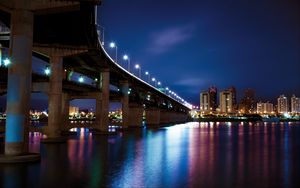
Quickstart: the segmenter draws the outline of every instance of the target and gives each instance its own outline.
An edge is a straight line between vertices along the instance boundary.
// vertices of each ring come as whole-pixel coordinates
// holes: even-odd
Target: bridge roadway
[[[127,71],[111,59],[102,46],[97,31],[97,18],[95,14],[95,7],[100,4],[101,0],[59,0],[55,1],[47,0],[0,0],[0,21],[9,29],[9,36],[6,32],[0,36],[0,44],[4,47],[9,47],[9,55],[12,61],[8,69],[7,80],[7,116],[5,136],[5,150],[4,159],[19,156],[34,158],[28,154],[28,130],[30,99],[30,94],[37,83],[32,79],[32,55],[50,63],[51,73],[48,84],[48,106],[49,112],[47,138],[42,142],[54,142],[65,141],[61,136],[61,125],[66,121],[67,107],[74,92],[66,92],[66,88],[70,83],[64,81],[64,70],[67,70],[67,75],[76,72],[97,80],[96,92],[92,97],[96,99],[96,129],[101,133],[108,133],[108,115],[110,96],[114,96],[110,89],[111,84],[121,91],[120,99],[122,106],[122,127],[125,129],[129,127],[141,127],[143,114],[145,112],[147,125],[157,125],[163,123],[183,122],[187,120],[189,108]]]

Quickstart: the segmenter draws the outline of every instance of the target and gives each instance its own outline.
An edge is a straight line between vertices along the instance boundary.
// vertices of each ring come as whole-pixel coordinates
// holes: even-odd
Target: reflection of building
[[[210,110],[210,102],[209,104],[210,98],[209,94],[206,90],[205,92],[201,92],[200,95],[200,110],[204,112],[206,112]]]
[[[220,103],[220,112],[223,113],[232,113],[234,112],[233,105],[233,94],[231,90],[225,90],[220,92],[220,99],[219,97]]]
[[[280,95],[278,99],[277,100],[277,112],[280,113],[287,113],[288,111],[288,104],[287,99],[284,95]]]
[[[261,102],[257,103],[257,113],[262,114],[271,114],[273,111],[273,104],[269,102],[263,103],[264,102]]]
[[[294,95],[291,97],[291,112],[294,113],[300,113],[300,98],[299,98]]]
[[[211,86],[208,91],[209,95],[209,102],[211,110],[212,111],[216,111],[217,105],[217,88],[213,86]]]
[[[249,88],[245,90],[244,96],[241,100],[241,101],[239,105],[239,110],[243,113],[249,113],[253,112],[255,103],[255,91],[252,89]]]
[[[74,115],[74,114],[78,114],[79,112],[79,107],[70,106],[69,109],[69,114]]]

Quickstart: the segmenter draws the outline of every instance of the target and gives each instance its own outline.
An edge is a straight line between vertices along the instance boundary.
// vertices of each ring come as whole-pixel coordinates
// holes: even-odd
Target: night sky
[[[102,4],[98,9],[98,24],[105,28],[105,45],[114,59],[114,50],[108,48],[109,42],[114,41],[118,47],[119,63],[126,64],[121,58],[125,53],[130,56],[132,67],[136,63],[140,64],[143,72],[149,71],[151,76],[162,82],[163,86],[167,86],[189,102],[198,105],[200,92],[213,85],[220,91],[234,85],[237,90],[237,99],[242,98],[245,88],[254,88],[257,100],[269,100],[274,102],[281,93],[289,97],[294,94],[300,97],[300,1],[280,0],[272,1],[258,0],[220,1],[177,0],[103,0]],[[47,108],[46,95],[32,94],[32,108]],[[94,108],[95,104],[94,99],[84,103],[77,101],[70,104],[82,107]],[[6,105],[3,96],[0,100],[0,108]]]
[[[200,91],[206,90],[209,86],[215,85],[220,91],[234,85],[237,89],[238,98],[242,98],[245,88],[253,88],[256,92],[257,99],[274,101],[281,94],[286,94],[289,98],[293,93],[300,97],[300,1],[278,0],[274,1],[254,0],[225,1],[173,0],[104,0],[98,11],[98,23],[105,27],[105,41],[107,46],[110,41],[117,42],[119,57],[121,61],[121,55],[126,53],[130,55],[132,62],[141,64],[142,70],[147,70],[162,82],[164,86],[168,86],[188,101],[198,104]]]

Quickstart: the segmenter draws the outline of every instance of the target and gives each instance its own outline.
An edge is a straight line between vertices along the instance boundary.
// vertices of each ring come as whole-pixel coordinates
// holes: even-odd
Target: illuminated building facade
[[[291,97],[291,112],[294,113],[300,113],[300,98],[299,98],[294,95]]]
[[[273,104],[268,101],[269,102],[262,103],[264,102],[261,102],[257,103],[257,113],[262,114],[272,114],[274,111]]]
[[[277,100],[277,112],[281,114],[289,112],[288,111],[288,104],[287,97],[283,96],[285,95],[280,95]]]
[[[210,109],[210,97],[209,92],[205,91],[206,92],[201,92],[200,95],[200,110],[203,112],[208,112]]]
[[[223,90],[225,91],[221,91],[220,94],[219,101],[220,99],[220,112],[223,113],[233,113],[236,111],[232,108],[234,107],[233,98],[233,94],[231,90]]]

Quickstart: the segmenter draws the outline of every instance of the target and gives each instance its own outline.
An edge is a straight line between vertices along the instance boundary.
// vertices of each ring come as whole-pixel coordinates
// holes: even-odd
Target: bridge
[[[172,97],[131,73],[115,62],[108,54],[101,43],[97,28],[97,18],[95,12],[96,6],[101,4],[101,0],[0,0],[0,20],[8,29],[0,35],[0,45],[9,49],[9,54],[11,62],[7,69],[1,68],[1,84],[1,94],[7,93],[7,116],[5,134],[5,153],[0,158],[0,162],[30,161],[38,159],[38,155],[28,153],[28,133],[30,98],[31,92],[45,92],[48,96],[48,105],[49,115],[45,142],[57,142],[62,141],[61,132],[68,119],[69,101],[73,99],[90,98],[96,99],[96,110],[95,133],[108,133],[109,125],[108,113],[110,100],[120,101],[122,105],[122,128],[137,127],[142,127],[143,112],[145,114],[147,126],[170,123],[187,121],[189,109],[187,105]],[[49,63],[51,74],[46,78],[32,73],[32,55]],[[73,72],[84,75],[95,81],[93,86],[89,86],[71,82],[67,76]],[[117,89],[112,91],[112,86]]]

